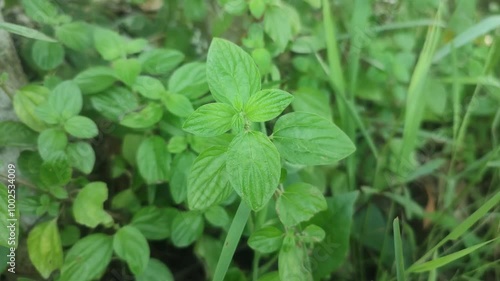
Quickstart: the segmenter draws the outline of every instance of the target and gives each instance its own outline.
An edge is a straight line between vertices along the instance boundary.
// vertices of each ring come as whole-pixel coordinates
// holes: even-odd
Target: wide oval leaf
[[[152,126],[160,121],[163,115],[163,110],[161,105],[156,103],[151,103],[139,111],[127,113],[120,122],[121,125],[131,128],[137,129],[141,129],[148,128]]]
[[[170,270],[164,263],[159,260],[152,258],[151,258],[148,263],[147,267],[146,268],[142,274],[136,276],[136,281],[174,281],[173,275],[172,274]]]
[[[46,280],[53,271],[60,268],[63,263],[63,254],[61,240],[57,225],[56,220],[52,220],[43,223],[37,224],[31,231],[28,236],[27,242],[29,258],[42,277]]]
[[[244,109],[245,114],[251,121],[258,122],[265,122],[277,117],[278,115],[282,113],[285,108],[291,103],[293,99],[292,95],[284,91],[276,89],[268,89],[259,91],[250,97]]]
[[[251,131],[241,133],[235,137],[229,146],[227,154],[227,172],[230,176],[230,181],[234,189],[251,208],[255,211],[259,210],[265,206],[274,193],[278,185],[281,171],[281,165],[279,153],[267,136],[260,132]]]
[[[16,92],[13,99],[13,104],[16,114],[21,121],[29,127],[34,130],[39,132],[47,127],[45,123],[37,116],[36,111],[37,107],[45,102],[49,96],[50,90],[44,87],[35,85],[27,85]]]
[[[127,262],[129,268],[134,275],[139,275],[143,273],[147,266],[149,261],[150,255],[150,249],[146,239],[138,229],[130,225],[128,225],[121,228],[115,233],[113,241],[113,248],[118,257],[122,259]]]
[[[195,211],[189,211],[187,212],[182,212],[178,213],[173,221],[172,226],[172,230],[171,237],[172,241],[175,246],[180,248],[189,246],[191,244],[195,241],[202,235],[204,227],[204,221],[202,216],[199,212]]]
[[[275,125],[272,137],[274,143],[284,158],[291,163],[295,164],[310,165],[325,165],[332,164],[352,154],[355,150],[355,146],[346,134],[334,124],[326,119],[317,115],[303,112],[293,112],[285,115],[279,118]]]
[[[221,202],[227,198],[232,190],[229,181],[229,177],[226,170],[226,152],[227,148],[220,146],[214,146],[202,152],[195,160],[188,177],[188,187],[187,198],[190,209],[200,210],[208,208]]]
[[[233,43],[224,39],[214,38],[209,48],[206,67],[207,71],[207,79],[210,90],[212,94],[217,101],[233,105],[236,109],[241,109],[243,105],[249,98],[253,94],[261,89],[261,78],[260,73],[255,63],[249,54]]]
[[[108,190],[106,184],[102,182],[93,182],[88,184],[80,190],[73,203],[73,212],[76,222],[94,228],[99,224],[107,226],[111,225],[113,222],[113,218],[108,213],[103,210],[103,202],[108,198]]]
[[[64,124],[64,128],[67,133],[75,137],[80,138],[92,138],[98,135],[98,130],[97,126],[94,121],[87,117],[83,116],[73,116],[67,120]]]
[[[316,187],[306,183],[297,183],[287,187],[283,193],[278,198],[276,202],[276,208],[280,219],[285,226],[290,227],[299,224],[299,223],[310,219],[317,213],[326,209],[327,205],[326,201],[323,195]]]
[[[75,168],[85,174],[90,174],[94,166],[96,157],[94,151],[92,147],[89,143],[83,142],[74,142],[76,143],[71,143],[67,146],[66,151],[67,156],[69,161],[73,168]]]
[[[137,164],[141,175],[148,184],[156,184],[167,181],[170,169],[171,160],[171,156],[168,150],[166,141],[162,138],[157,136],[153,136],[144,140],[139,147],[137,153]]]
[[[209,103],[211,104],[206,104],[200,107],[193,113],[189,116],[183,125],[183,129],[188,132],[196,135],[208,137],[221,135],[231,129],[232,123],[232,119],[236,112],[231,106],[221,103]]]
[[[268,226],[260,229],[252,233],[248,241],[248,245],[253,249],[262,253],[271,253],[280,249],[284,237],[284,233],[276,227],[272,226]]]
[[[172,218],[171,216],[171,212],[164,208],[159,208],[155,206],[148,206],[144,207],[135,213],[130,224],[138,229],[147,239],[152,240],[161,240],[167,238],[170,234],[170,226]]]

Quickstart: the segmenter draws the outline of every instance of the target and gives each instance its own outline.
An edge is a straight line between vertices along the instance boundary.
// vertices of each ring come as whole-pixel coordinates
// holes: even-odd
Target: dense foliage
[[[1,87],[10,98],[17,120],[0,121],[0,146],[21,150],[17,159],[0,159],[6,174],[0,175],[0,220],[4,229],[13,217],[19,222],[11,232],[0,232],[0,269],[6,280],[56,280],[60,281],[123,280],[307,281],[320,280],[500,280],[498,241],[499,168],[500,80],[500,5],[494,1],[384,0],[144,0],[82,1],[10,0],[5,3],[0,29],[11,32],[29,83],[16,90],[5,87],[10,65],[0,65]],[[8,259],[15,252],[15,275]]]

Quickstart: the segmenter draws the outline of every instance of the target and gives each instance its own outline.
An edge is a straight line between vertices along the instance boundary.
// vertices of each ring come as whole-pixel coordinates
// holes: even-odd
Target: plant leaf
[[[63,253],[60,235],[57,226],[56,219],[37,224],[30,232],[28,236],[27,242],[29,258],[37,270],[44,279],[47,279],[53,271],[60,268],[63,263]]]
[[[159,100],[165,93],[165,88],[161,82],[161,81],[155,78],[148,76],[138,76],[133,86],[134,91],[136,91],[143,96],[147,98],[155,100]]]
[[[0,146],[16,147],[27,148],[31,148],[36,147],[37,133],[30,129],[29,127],[22,123],[13,121],[4,121],[0,123],[0,132],[3,132],[0,136]]]
[[[130,225],[128,225],[121,228],[115,233],[113,241],[113,248],[118,257],[127,262],[130,271],[135,275],[139,275],[143,273],[147,266],[150,258],[150,250],[146,239],[138,229]]]
[[[144,140],[143,140],[137,152],[137,164],[141,175],[148,184],[156,184],[167,181],[170,169],[171,160],[171,156],[167,148],[167,144],[165,140],[158,136],[153,136]]]
[[[175,70],[171,76],[168,82],[168,90],[174,93],[184,95],[190,99],[194,99],[198,98],[208,92],[208,86],[206,76],[206,66],[204,63],[194,62],[183,65]]]
[[[102,182],[93,182],[88,184],[80,190],[73,203],[73,214],[76,221],[80,224],[87,226],[94,229],[99,223],[109,227],[113,222],[113,218],[108,213],[103,210],[103,203],[108,197],[108,190],[106,184]]]
[[[260,229],[252,233],[248,241],[248,245],[253,249],[259,252],[264,253],[271,253],[277,251],[281,247],[284,236],[283,232],[277,228],[272,226],[268,226]]]
[[[94,121],[87,117],[81,116],[73,116],[67,120],[64,124],[64,128],[67,133],[77,138],[92,138],[98,135],[98,130],[97,126]]]
[[[34,62],[40,69],[45,70],[50,70],[55,68],[60,65],[63,61],[64,57],[64,48],[59,43],[55,43],[43,41],[37,41],[33,44],[32,51],[32,57]]]
[[[313,217],[317,213],[326,209],[327,205],[326,201],[322,193],[315,187],[306,183],[297,183],[287,187],[283,193],[278,198],[276,202],[276,208],[279,218],[286,227],[290,227],[298,224],[301,222],[306,221]]]
[[[193,107],[189,99],[185,96],[178,94],[167,94],[163,99],[164,104],[167,109],[172,113],[177,116],[182,117],[187,117],[193,113],[194,111]]]
[[[124,48],[125,44],[125,40],[117,33],[111,30],[102,28],[94,28],[93,39],[95,47],[104,60],[111,61],[120,58],[124,57],[126,53]]]
[[[113,69],[108,67],[100,66],[88,68],[79,73],[74,79],[75,82],[79,87],[84,94],[93,94],[98,93],[110,87],[116,80],[115,73]]]
[[[45,123],[37,116],[35,112],[37,107],[41,104],[45,103],[49,95],[50,90],[44,87],[35,85],[27,85],[16,92],[13,99],[13,103],[14,109],[18,118],[25,124],[32,129],[39,132],[46,128]]]
[[[75,168],[83,173],[88,175],[92,172],[95,162],[95,154],[93,149],[90,144],[85,142],[79,141],[80,142],[70,143],[66,148],[66,152],[69,161],[73,168]]]
[[[263,122],[268,121],[275,118],[282,113],[285,108],[291,103],[293,99],[292,95],[284,91],[276,89],[271,89],[267,90],[263,90],[259,91],[250,97],[244,109],[246,115],[251,121],[258,122]]]
[[[190,245],[202,235],[204,227],[204,222],[203,218],[199,212],[193,211],[187,212],[181,212],[177,214],[172,224],[172,230],[171,237],[173,244],[177,247],[181,248],[186,247]]]
[[[131,128],[137,129],[141,129],[148,128],[154,125],[160,121],[163,116],[163,112],[161,104],[156,103],[150,103],[145,107],[137,112],[132,112],[128,113],[124,116],[120,122],[121,125]]]
[[[64,45],[74,50],[82,52],[93,47],[92,34],[92,29],[87,23],[80,21],[73,22],[67,23],[57,27],[55,33],[57,39]]]
[[[135,82],[141,71],[142,66],[140,62],[136,59],[120,59],[113,62],[113,67],[116,73],[116,77],[127,85],[132,86]]]
[[[330,121],[314,114],[299,112],[293,112],[285,115],[279,118],[275,125],[272,137],[274,143],[284,158],[288,161],[295,164],[310,165],[325,165],[332,164],[346,157],[355,151],[355,146],[345,133]]]
[[[171,226],[172,216],[168,209],[163,208],[159,208],[155,206],[147,206],[142,208],[134,214],[130,224],[136,228],[149,240],[162,240],[167,238],[170,234],[171,230]]]
[[[65,150],[68,143],[68,139],[66,135],[63,131],[59,129],[54,128],[45,130],[39,135],[37,140],[38,148],[39,153],[43,160],[48,160],[54,155]]]
[[[220,135],[228,131],[231,127],[232,123],[232,119],[236,112],[231,106],[221,103],[212,103],[203,105],[187,118],[183,125],[183,129],[188,132],[200,136],[205,136],[207,137]]]
[[[180,52],[176,50],[168,49],[156,49],[142,53],[139,57],[139,59],[142,63],[143,69],[146,73],[153,75],[162,75],[167,74],[172,70],[179,64],[184,60],[184,55]]]
[[[264,207],[273,195],[278,185],[281,171],[281,164],[279,154],[276,148],[264,134],[255,131],[241,133],[235,137],[229,146],[227,154],[227,162],[226,167],[228,175],[231,175],[229,179],[234,189],[251,208],[252,210],[257,211]]]
[[[24,26],[14,24],[5,22],[0,22],[0,29],[2,29],[8,32],[15,34],[20,35],[24,37],[43,41],[50,42],[57,42],[56,40],[34,29],[29,28]]]
[[[143,272],[143,273],[136,276],[135,276],[137,281],[174,281],[173,275],[169,269],[164,263],[159,260],[152,258],[151,258],[148,263],[146,268]]]

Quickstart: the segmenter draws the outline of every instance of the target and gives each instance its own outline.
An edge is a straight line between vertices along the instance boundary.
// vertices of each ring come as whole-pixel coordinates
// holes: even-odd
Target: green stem
[[[222,250],[219,259],[215,272],[213,281],[223,281],[230,264],[234,255],[237,246],[249,217],[251,212],[251,210],[242,200],[237,211],[230,227]]]

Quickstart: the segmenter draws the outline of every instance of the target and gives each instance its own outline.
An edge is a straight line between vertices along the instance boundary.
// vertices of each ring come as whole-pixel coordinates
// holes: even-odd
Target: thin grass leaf
[[[500,15],[499,15],[489,17],[474,25],[469,28],[456,37],[451,41],[439,49],[435,54],[432,62],[434,63],[438,62],[445,57],[450,54],[452,48],[460,48],[468,43],[473,41],[477,38],[486,34],[491,31],[495,30],[496,28],[500,27]]]
[[[395,257],[397,276],[397,281],[404,281],[406,280],[405,276],[404,259],[403,248],[400,227],[399,222],[399,218],[395,218],[393,221],[393,225],[394,245]]]
[[[345,96],[346,89],[345,82],[341,66],[340,59],[340,54],[338,49],[336,36],[335,27],[330,7],[330,1],[326,0],[323,0],[323,17],[325,32],[325,38],[327,49],[327,53],[329,69],[329,74],[332,85],[337,92],[341,95]]]
[[[407,95],[405,119],[403,134],[403,141],[400,162],[399,169],[403,169],[405,163],[409,157],[415,146],[418,132],[420,128],[421,121],[425,104],[425,99],[424,95],[426,94],[423,90],[430,68],[432,62],[432,58],[436,49],[441,33],[440,28],[436,26],[432,26],[427,34],[423,49],[421,53],[411,79]],[[443,5],[442,2],[436,14],[436,22],[440,22]]]
[[[441,257],[419,265],[414,265],[408,269],[408,273],[416,273],[430,271],[438,268],[448,264],[467,255],[492,242],[499,238],[496,238],[473,246],[472,246],[454,253]]]
[[[2,29],[8,32],[19,35],[29,38],[43,41],[52,42],[56,42],[58,41],[36,30],[26,27],[14,24],[4,22],[0,22],[0,29]]]

